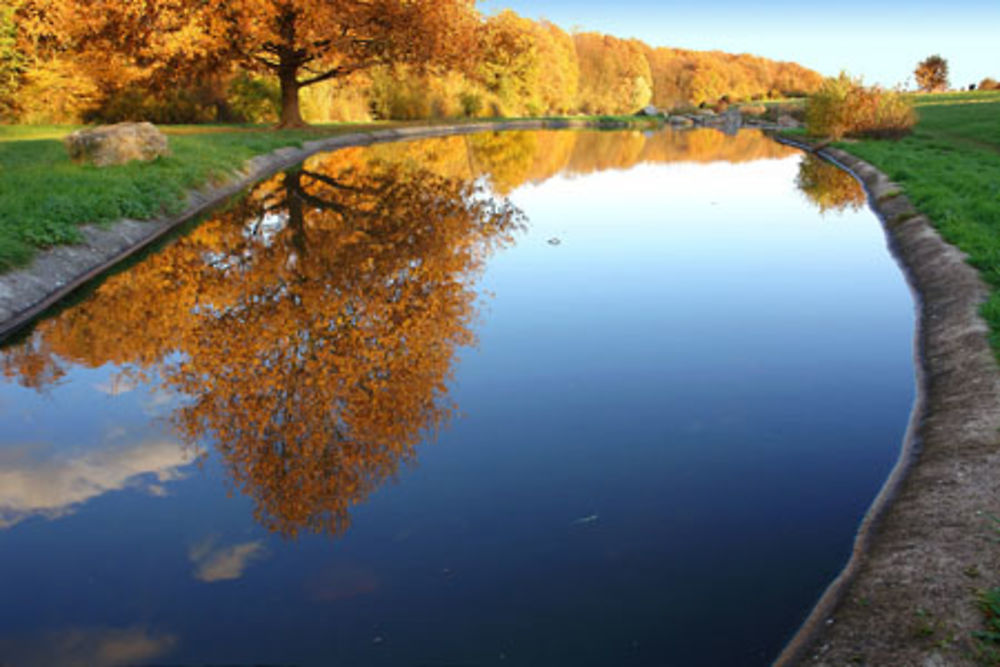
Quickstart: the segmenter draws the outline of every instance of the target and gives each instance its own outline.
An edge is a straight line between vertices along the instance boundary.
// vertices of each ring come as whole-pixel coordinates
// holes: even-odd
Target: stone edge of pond
[[[343,148],[395,141],[504,130],[623,128],[630,126],[625,121],[556,119],[531,119],[404,127],[344,134],[302,143],[302,148],[284,147],[248,160],[240,170],[223,183],[206,186],[188,193],[185,209],[175,216],[144,221],[124,219],[107,226],[83,225],[80,230],[84,240],[79,244],[54,247],[38,253],[29,265],[0,275],[0,344],[77,289],[196,217],[221,204],[247,187],[284,169],[290,168],[316,153]]]
[[[774,664],[780,667],[798,664],[823,665],[977,665],[977,645],[971,633],[984,625],[975,591],[997,584],[995,580],[984,579],[1000,565],[999,525],[992,517],[1000,514],[997,476],[1000,466],[1000,369],[988,341],[989,327],[978,313],[990,290],[962,252],[941,237],[929,219],[914,208],[898,186],[872,165],[842,150],[775,135],[777,141],[810,151],[848,171],[866,187],[869,204],[881,219],[890,247],[914,294],[916,307],[916,398],[899,459],[859,527],[849,562],[828,588]]]

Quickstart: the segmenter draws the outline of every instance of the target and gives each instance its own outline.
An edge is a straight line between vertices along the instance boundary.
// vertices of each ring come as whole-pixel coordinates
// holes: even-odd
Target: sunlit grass
[[[981,311],[992,329],[991,342],[1000,355],[1000,121],[1000,95],[989,91],[992,101],[961,104],[955,102],[957,95],[933,95],[944,103],[920,106],[920,119],[912,135],[897,141],[868,140],[839,146],[877,166],[894,181],[902,185],[915,206],[928,215],[945,238],[968,254],[970,263],[977,268],[994,290]]]
[[[1000,90],[977,91],[961,91],[941,93],[907,93],[906,96],[917,106],[937,106],[949,104],[963,104],[983,102],[995,102],[1000,101]]]

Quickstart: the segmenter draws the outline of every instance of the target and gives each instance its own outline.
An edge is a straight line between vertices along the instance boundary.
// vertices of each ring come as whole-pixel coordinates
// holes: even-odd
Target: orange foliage
[[[652,78],[649,64],[646,59],[644,45],[637,40],[623,40],[607,35],[596,33],[576,33],[574,37],[580,71],[579,94],[580,98],[579,109],[585,113],[604,114],[632,113],[648,104],[652,96]]]
[[[597,114],[630,114],[650,103],[665,109],[806,93],[819,87],[819,75],[798,65],[746,55],[653,48],[641,42],[595,33],[570,35],[551,23],[526,19],[509,10],[485,18],[476,11],[473,0],[389,0],[329,2],[322,0],[231,0],[222,4],[173,0],[20,0],[12,14],[17,27],[17,53],[29,56],[25,75],[58,92],[50,102],[39,86],[21,88],[16,99],[32,119],[77,119],[88,112],[102,119],[150,119],[161,122],[231,120],[230,107],[242,106],[230,85],[258,72],[273,76],[280,85],[272,98],[256,103],[266,111],[276,105],[284,126],[303,124],[303,113],[315,120],[361,120],[369,117],[408,118],[586,113]],[[302,96],[299,90],[319,85],[323,90]],[[57,81],[52,71],[66,74]]]
[[[322,0],[230,0],[222,3],[167,0],[27,0],[17,14],[22,31],[40,53],[70,52],[84,58],[91,54],[126,54],[145,80],[155,83],[185,81],[214,73],[231,63],[276,74],[282,86],[282,125],[301,125],[298,89],[385,63],[411,63],[447,62],[469,52],[476,16],[471,0],[389,0],[326,2]]]

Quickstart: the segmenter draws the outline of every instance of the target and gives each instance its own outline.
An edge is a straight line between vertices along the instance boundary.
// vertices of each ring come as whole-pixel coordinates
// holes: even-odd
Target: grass
[[[0,126],[0,272],[27,263],[37,249],[80,240],[79,225],[86,223],[106,223],[123,218],[149,219],[165,213],[175,213],[182,209],[187,191],[214,180],[219,180],[252,157],[285,146],[301,145],[303,141],[359,129],[358,125],[338,124],[300,130],[273,131],[256,126],[178,126],[167,129],[173,154],[147,163],[136,163],[100,169],[91,166],[74,164],[68,158],[60,139],[73,127],[33,126]]]
[[[917,107],[926,106],[938,106],[950,104],[963,104],[985,102],[995,102],[1000,101],[1000,91],[995,90],[983,91],[961,91],[941,93],[907,93],[906,95]]]
[[[969,255],[969,262],[978,269],[992,288],[991,296],[980,312],[991,326],[991,343],[1000,358],[1000,95],[991,92],[940,94],[926,97],[919,109],[919,120],[912,134],[898,141],[867,140],[837,145],[876,166],[902,187],[917,208],[929,216],[944,237]],[[973,94],[975,103],[958,103],[961,98]],[[942,100],[940,104],[931,104],[929,98]]]

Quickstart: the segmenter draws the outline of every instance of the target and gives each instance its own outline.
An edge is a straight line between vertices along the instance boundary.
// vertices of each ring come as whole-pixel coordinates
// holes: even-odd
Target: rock
[[[128,122],[75,131],[67,136],[64,141],[70,158],[77,162],[89,162],[99,167],[122,164],[135,160],[149,161],[159,156],[169,154],[168,138],[149,122],[135,123]]]
[[[669,120],[670,124],[676,126],[683,126],[688,127],[694,125],[694,121],[692,119],[685,116],[671,116]]]
[[[661,116],[662,114],[656,107],[652,105],[648,105],[636,113],[637,116]]]
[[[777,123],[779,127],[784,127],[789,128],[796,127],[800,127],[801,123],[789,114],[781,114],[777,119]]]

